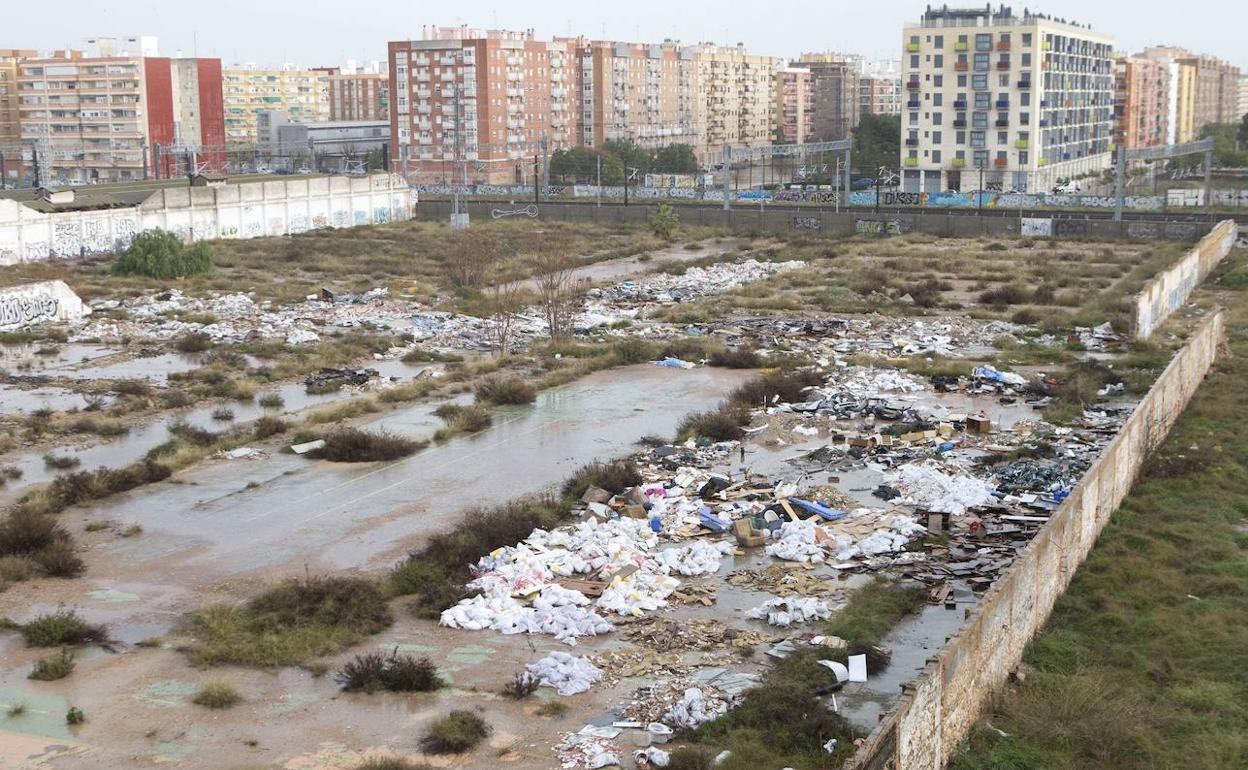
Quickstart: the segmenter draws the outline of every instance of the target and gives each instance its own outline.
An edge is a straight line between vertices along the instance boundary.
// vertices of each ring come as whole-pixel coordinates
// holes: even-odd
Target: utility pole
[[[602,156],[600,150],[597,154],[596,169],[597,167],[597,182],[596,186],[597,198],[596,206],[601,208],[602,196],[601,163]]]
[[[730,192],[729,188],[731,180],[731,156],[732,152],[730,144],[724,144],[724,186],[723,193],[724,197],[723,204],[723,209],[727,212],[730,208]]]
[[[533,182],[534,188],[534,200],[535,204],[540,203],[539,170],[539,157],[535,152],[533,161],[534,163]]]
[[[32,164],[34,172],[33,186],[37,188],[41,187],[43,183],[41,177],[39,151],[37,142],[32,142]]]
[[[549,187],[549,162],[548,141],[547,137],[544,133],[541,140],[542,157],[542,188],[543,194]]]
[[[145,138],[142,142],[143,168],[143,179],[146,180],[149,178],[149,162],[148,147]],[[2,155],[0,155],[0,167],[2,167]],[[0,180],[2,180],[2,174],[0,174]]]
[[[5,154],[4,150],[0,147],[0,190],[7,189],[7,172]]]
[[[984,167],[981,163],[979,166],[979,186],[976,192],[977,210],[978,213],[982,214],[982,210],[984,190]]]
[[[852,139],[850,145],[846,148],[843,184],[845,202],[848,209],[850,199],[852,170]]]

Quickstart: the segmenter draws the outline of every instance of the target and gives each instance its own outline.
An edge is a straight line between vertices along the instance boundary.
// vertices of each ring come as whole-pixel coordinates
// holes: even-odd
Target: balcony
[[[1031,81],[1027,80],[1023,80],[1016,83],[1017,88],[1021,90],[1029,90],[1032,85]]]
[[[914,157],[908,157],[903,160],[903,165],[907,167],[918,167],[918,158]]]
[[[919,138],[907,138],[905,141],[906,146],[915,147],[919,146]]]
[[[964,100],[954,100],[953,105],[954,109],[959,110],[963,110],[967,109],[968,103]]]
[[[954,51],[964,52],[968,51],[969,47],[967,42],[963,41],[959,41],[954,43]]]
[[[915,100],[911,100],[906,103],[907,109],[917,109],[920,107],[920,103],[916,98]]]
[[[1005,71],[1009,70],[1011,65],[1009,61],[998,61],[996,64],[996,69],[998,70]]]
[[[920,44],[916,42],[912,42],[906,44],[906,51],[910,53],[918,53],[920,50]]]
[[[994,167],[999,168],[1005,168],[1007,165],[1007,158],[996,158],[993,162]]]
[[[957,169],[962,169],[966,167],[967,163],[966,158],[954,158],[952,161],[952,168]]]
[[[1009,127],[1010,123],[1009,118],[999,118],[994,123],[995,127],[1000,128],[1005,128]]]
[[[906,85],[907,90],[914,91],[919,90],[920,86],[920,82],[916,80],[908,81]]]
[[[954,66],[955,70],[959,72],[965,72],[969,70],[969,63],[965,61],[957,61]]]
[[[968,122],[964,119],[956,119],[952,122],[953,128],[965,128]]]
[[[998,42],[996,48],[999,51],[1009,51],[1011,48],[1011,42],[1003,40]]]
[[[1025,139],[1020,139],[1015,141],[1014,146],[1017,149],[1024,150],[1028,149],[1030,145],[1029,140]]]
[[[1001,110],[1007,110],[1010,108],[1010,104],[1008,100],[996,100],[995,105],[996,109]]]

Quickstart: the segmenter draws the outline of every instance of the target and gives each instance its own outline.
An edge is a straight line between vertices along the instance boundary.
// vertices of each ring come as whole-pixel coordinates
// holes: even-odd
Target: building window
[[[957,75],[957,86],[960,88],[966,88],[968,81],[967,77],[965,74]]]
[[[987,113],[983,112],[975,112],[972,116],[972,127],[982,129],[987,127],[988,119]]]
[[[1021,64],[1023,67],[1027,67],[1031,66],[1031,53],[1023,53],[1021,56]]]
[[[993,47],[993,36],[989,33],[983,33],[975,35],[975,51],[991,51]]]
[[[985,132],[981,131],[972,131],[970,134],[970,143],[972,148],[984,148],[986,145]]]
[[[942,154],[940,150],[931,150],[931,159],[933,163],[940,163],[942,159]]]
[[[931,95],[933,107],[938,107],[943,106],[943,95],[938,92]]]
[[[974,159],[973,163],[976,168],[985,168],[988,164],[988,154],[986,150],[976,150],[974,153]]]
[[[933,63],[935,67],[939,68],[943,67],[943,55],[939,54],[935,54]]]
[[[918,69],[920,66],[920,58],[918,54],[910,56],[910,69]]]
[[[942,125],[943,119],[943,113],[937,112],[932,115],[932,121],[933,125],[938,126]]]
[[[1022,44],[1025,46],[1030,46],[1032,42],[1032,33],[1022,33]]]
[[[985,71],[989,69],[990,59],[989,54],[983,53],[974,53],[973,67],[975,71]]]
[[[936,35],[935,37],[934,44],[936,48],[943,48],[943,35]]]
[[[987,74],[977,74],[972,77],[972,89],[978,91],[983,91],[988,89]]]
[[[942,144],[942,131],[933,131],[931,136],[933,144]]]
[[[975,100],[974,104],[977,109],[982,109],[986,110],[990,107],[991,93],[984,91],[975,93]]]

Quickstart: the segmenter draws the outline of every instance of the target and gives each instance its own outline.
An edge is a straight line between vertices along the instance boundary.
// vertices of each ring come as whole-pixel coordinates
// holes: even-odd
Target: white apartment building
[[[965,191],[991,189],[1037,192],[1050,190],[1060,180],[1096,172],[1112,167],[1115,87],[1113,39],[1077,25],[1026,12],[1019,17],[1008,8],[953,9],[946,7],[926,11],[919,23],[906,26],[903,33],[903,85],[901,166],[903,190],[911,192]]]

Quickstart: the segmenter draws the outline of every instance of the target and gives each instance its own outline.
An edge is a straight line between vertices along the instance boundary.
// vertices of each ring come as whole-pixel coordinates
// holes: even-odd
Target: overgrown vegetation
[[[1219,360],[1164,443],[1148,461],[1133,490],[1114,513],[1064,595],[1058,599],[1045,630],[1024,650],[1024,680],[1000,699],[949,763],[954,770],[984,770],[1005,767],[1025,770],[1045,768],[1242,767],[1248,738],[1248,710],[1243,673],[1248,668],[1248,571],[1245,567],[1245,520],[1248,509],[1248,419],[1243,410],[1243,384],[1248,376],[1248,313],[1240,295],[1219,299],[1227,308],[1230,355]],[[1226,276],[1243,268],[1242,255],[1236,265],[1227,265]]]
[[[212,271],[213,248],[207,243],[202,241],[186,246],[179,236],[169,231],[154,229],[137,234],[128,248],[116,257],[111,269],[112,274],[120,276],[140,276],[159,279],[181,278]]]
[[[631,487],[640,485],[643,480],[640,471],[632,461],[624,459],[604,462],[596,461],[584,465],[566,480],[562,488],[562,495],[569,500],[579,500],[590,487],[598,487],[612,494],[619,494]]]
[[[55,521],[50,515],[23,505],[16,505],[0,519],[0,587],[7,582],[18,582],[39,574],[55,577],[72,577],[81,573],[85,567],[82,561],[75,553],[72,537],[69,531]]]
[[[394,649],[387,653],[377,651],[359,654],[345,664],[335,675],[335,679],[344,691],[373,693],[380,691],[405,692],[427,692],[439,689],[444,686],[443,680],[438,676],[436,667],[427,657],[417,658],[411,655],[403,654]]]
[[[439,442],[447,440],[455,435],[479,433],[489,427],[492,423],[492,416],[490,412],[484,405],[478,404],[462,405],[450,403],[440,405],[433,413],[443,420],[445,425],[435,433],[434,440]]]
[[[883,578],[878,578],[852,593],[846,606],[837,612],[825,627],[827,633],[840,637],[847,642],[847,654],[867,654],[869,668],[873,670],[887,663],[879,648],[885,636],[902,619],[920,609],[927,601],[927,591],[922,585],[914,583],[895,583]]]
[[[199,612],[192,617],[189,630],[194,639],[188,651],[195,663],[207,665],[226,663],[254,666],[297,665],[322,656],[335,654],[366,637],[387,628],[393,621],[384,596],[375,582],[359,577],[312,577],[307,579],[287,581],[265,591],[241,605],[215,605]]]
[[[759,768],[786,767],[812,768],[837,766],[853,752],[853,740],[861,734],[843,717],[829,709],[820,698],[832,690],[836,677],[816,661],[826,654],[817,650],[805,649],[793,654],[776,664],[766,675],[761,685],[745,692],[739,705],[722,716],[701,726],[693,736],[697,742],[717,749],[728,748],[732,754],[718,767],[727,770],[755,770]],[[830,754],[823,747],[829,739],[837,739],[835,751]],[[686,758],[692,761],[703,754],[699,753]]]
[[[501,695],[516,700],[522,700],[532,695],[540,686],[540,681],[526,670],[518,673],[502,687]]]
[[[490,734],[492,728],[475,712],[464,710],[454,710],[433,722],[420,742],[421,748],[428,753],[437,754],[463,753],[475,747]]]

